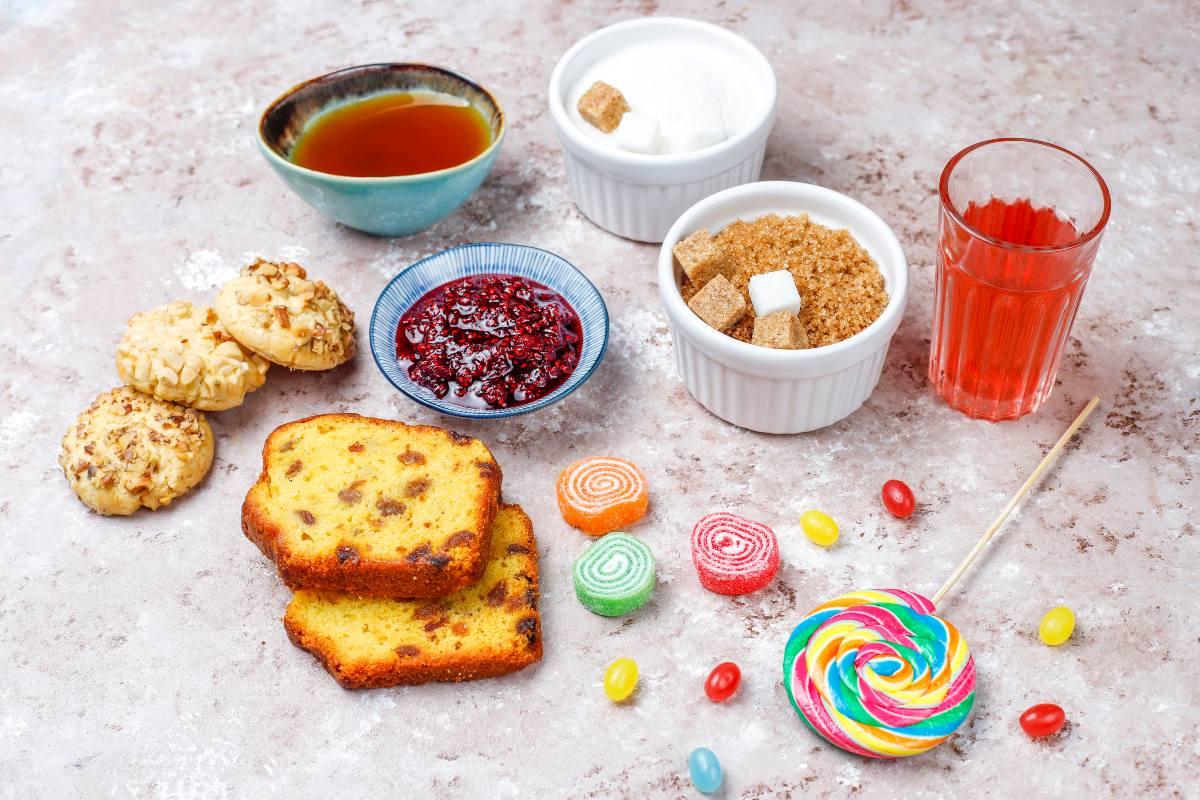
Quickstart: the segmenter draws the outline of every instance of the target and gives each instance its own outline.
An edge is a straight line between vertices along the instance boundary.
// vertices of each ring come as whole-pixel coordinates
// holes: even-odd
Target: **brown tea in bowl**
[[[329,174],[354,177],[387,177],[429,173],[466,163],[484,152],[492,143],[491,127],[482,114],[465,100],[441,92],[415,91],[411,92],[389,92],[354,100],[324,112],[312,121],[300,135],[289,156],[290,162],[305,168]]]

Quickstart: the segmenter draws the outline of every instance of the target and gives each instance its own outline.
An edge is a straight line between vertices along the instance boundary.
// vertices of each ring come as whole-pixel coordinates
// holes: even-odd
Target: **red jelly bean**
[[[881,494],[884,506],[893,516],[903,519],[911,516],[915,508],[915,500],[912,490],[904,483],[898,480],[893,479],[888,481],[883,485]]]
[[[705,693],[712,702],[723,702],[733,695],[740,683],[740,669],[734,662],[722,662],[712,669],[705,683]]]
[[[1059,705],[1048,703],[1043,703],[1032,706],[1023,713],[1019,720],[1021,726],[1030,737],[1039,738],[1052,735],[1060,731],[1064,725],[1066,720],[1064,711]]]

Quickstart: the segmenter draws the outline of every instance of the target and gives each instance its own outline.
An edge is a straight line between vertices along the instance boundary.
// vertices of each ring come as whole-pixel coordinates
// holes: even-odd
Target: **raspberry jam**
[[[516,275],[483,274],[450,281],[427,293],[403,314],[396,335],[397,356],[414,382],[429,389],[438,397],[468,408],[508,408],[528,403],[551,393],[567,379],[578,363],[583,339],[580,318],[563,297],[543,284]]]

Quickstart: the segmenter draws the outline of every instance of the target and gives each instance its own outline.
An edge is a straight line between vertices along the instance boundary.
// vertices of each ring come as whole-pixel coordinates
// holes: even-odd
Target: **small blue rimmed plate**
[[[573,265],[556,254],[530,246],[504,243],[474,243],[451,248],[414,263],[401,272],[384,288],[376,302],[369,327],[370,347],[376,364],[387,380],[408,397],[429,408],[451,416],[479,419],[505,418],[542,409],[562,399],[584,383],[601,362],[608,344],[609,316],[602,296],[588,278]],[[430,390],[412,381],[396,354],[396,334],[402,315],[423,296],[444,283],[469,276],[489,273],[517,275],[544,284],[559,293],[572,307],[580,319],[584,342],[578,364],[567,380],[551,393],[531,402],[509,408],[468,408],[438,397]]]

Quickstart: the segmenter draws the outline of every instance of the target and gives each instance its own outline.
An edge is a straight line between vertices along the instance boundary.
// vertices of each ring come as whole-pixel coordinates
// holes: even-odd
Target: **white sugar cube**
[[[646,154],[651,154],[657,152],[659,137],[659,124],[656,119],[632,112],[626,112],[622,117],[618,126],[612,135],[614,144],[619,148],[631,152]]]
[[[692,105],[677,120],[673,120],[671,126],[664,126],[662,153],[683,153],[695,151],[724,141],[726,137],[723,120],[719,108],[713,105]]]
[[[756,316],[764,318],[780,311],[787,311],[793,314],[798,314],[801,308],[801,299],[792,273],[787,270],[779,270],[752,276],[749,281],[748,288]]]

